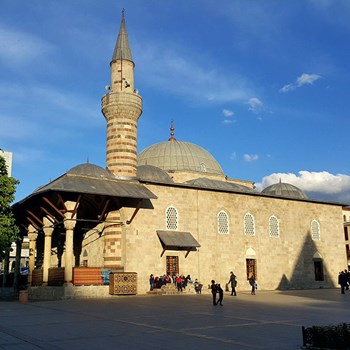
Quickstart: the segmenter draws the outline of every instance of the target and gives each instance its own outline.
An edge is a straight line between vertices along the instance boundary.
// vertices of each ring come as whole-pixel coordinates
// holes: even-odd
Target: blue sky
[[[350,1],[346,0],[263,0],[195,0],[160,1],[74,0],[46,1],[2,0],[0,15],[0,148],[13,153],[12,175],[21,182],[17,189],[16,201],[22,199],[38,187],[61,175],[74,166],[87,161],[105,167],[106,124],[100,110],[100,102],[110,78],[109,66],[121,22],[121,11],[124,6],[128,34],[135,65],[135,84],[144,102],[138,130],[138,150],[168,139],[171,120],[175,122],[175,136],[178,140],[192,142],[205,148],[219,161],[227,177],[255,181],[259,189],[282,179],[303,189],[312,198],[350,202],[350,164],[347,160],[350,120],[348,111],[350,72]]]

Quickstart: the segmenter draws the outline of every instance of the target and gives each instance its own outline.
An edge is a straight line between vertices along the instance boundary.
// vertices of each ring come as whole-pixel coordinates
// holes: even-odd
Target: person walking
[[[338,279],[338,283],[341,287],[341,294],[345,294],[345,289],[347,284],[346,277],[345,273],[342,270],[339,274]]]
[[[346,283],[346,290],[349,290],[350,277],[350,273],[346,268],[344,271]]]
[[[251,274],[248,281],[252,288],[251,291],[251,295],[255,295],[256,294],[255,289],[256,291],[256,282],[253,274]]]
[[[217,287],[214,280],[212,280],[211,283],[211,290],[213,301],[213,305],[217,305],[216,298],[217,291]]]
[[[223,306],[222,301],[223,301],[224,293],[223,289],[221,288],[220,284],[217,284],[216,287],[217,291],[219,294],[219,298],[217,302],[217,304],[221,304],[219,305]]]
[[[232,295],[236,296],[237,295],[236,291],[237,281],[236,275],[231,271],[230,273],[230,277],[228,283],[229,284],[231,285],[231,297]]]

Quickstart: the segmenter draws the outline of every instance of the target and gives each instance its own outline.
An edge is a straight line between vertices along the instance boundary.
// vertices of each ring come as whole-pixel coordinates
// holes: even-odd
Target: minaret
[[[111,85],[108,87],[110,91],[102,99],[102,112],[107,122],[106,167],[115,175],[122,178],[129,179],[136,178],[137,166],[137,128],[138,120],[142,112],[142,98],[134,87],[134,69],[135,65],[133,61],[129,44],[126,28],[123,8],[122,15],[122,19],[120,28],[110,67],[111,67]]]

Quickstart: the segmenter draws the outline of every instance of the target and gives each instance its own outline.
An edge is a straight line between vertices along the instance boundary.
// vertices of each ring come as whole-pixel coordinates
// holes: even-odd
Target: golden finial
[[[174,136],[174,129],[175,131],[174,127],[174,123],[172,119],[171,122],[170,135],[171,137],[167,140],[170,141],[176,141],[175,137]]]

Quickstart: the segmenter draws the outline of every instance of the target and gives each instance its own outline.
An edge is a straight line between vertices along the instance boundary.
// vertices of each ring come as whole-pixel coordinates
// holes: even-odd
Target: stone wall
[[[249,290],[246,273],[246,258],[253,258],[257,260],[257,280],[260,288],[270,290],[281,288],[308,288],[333,287],[337,285],[338,271],[346,267],[341,206],[322,204],[310,202],[246,195],[162,186],[148,185],[149,189],[159,197],[152,201],[154,209],[141,209],[131,225],[123,226],[122,263],[126,271],[137,272],[139,284],[138,288],[139,294],[148,290],[148,278],[150,274],[161,275],[165,273],[166,255],[179,256],[180,274],[190,274],[193,279],[198,277],[205,287],[212,278],[224,285],[228,280],[230,271],[234,271],[238,278],[238,289]],[[179,231],[189,231],[201,245],[198,252],[191,252],[186,259],[184,251],[166,251],[161,258],[162,248],[155,230],[165,230],[165,212],[168,205],[174,205],[179,211]],[[220,210],[224,210],[229,214],[230,232],[226,235],[218,234],[217,225],[217,215]],[[244,215],[249,212],[255,219],[255,236],[250,237],[244,234]],[[315,255],[323,257],[324,271],[324,281],[315,281],[314,260]],[[279,219],[280,231],[280,238],[269,237],[269,218],[272,214]],[[319,222],[321,239],[317,241],[311,239],[311,222],[314,218]],[[126,221],[133,211],[124,209],[121,220]]]

